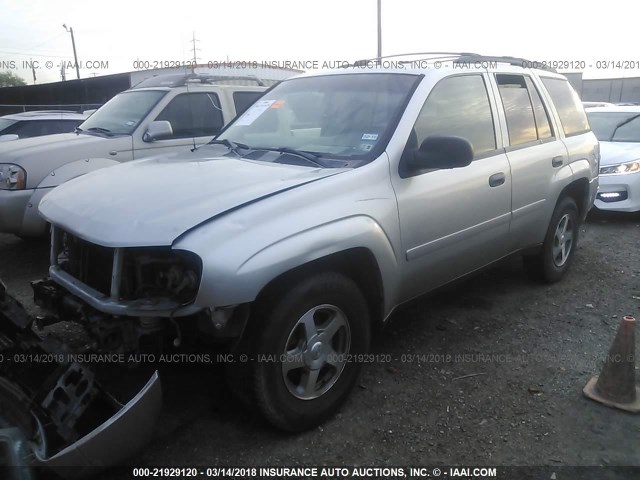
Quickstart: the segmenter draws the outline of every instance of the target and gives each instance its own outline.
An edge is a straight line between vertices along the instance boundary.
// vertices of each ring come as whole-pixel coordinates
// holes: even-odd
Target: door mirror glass
[[[421,144],[419,149],[414,150],[410,162],[412,167],[417,170],[436,169],[448,169],[464,167],[469,165],[473,160],[473,148],[470,142],[464,138],[455,136],[434,135],[426,138]]]
[[[143,141],[150,142],[160,139],[170,137],[173,135],[173,131],[171,123],[168,121],[161,120],[159,121],[155,121],[150,123],[148,128],[143,137]]]

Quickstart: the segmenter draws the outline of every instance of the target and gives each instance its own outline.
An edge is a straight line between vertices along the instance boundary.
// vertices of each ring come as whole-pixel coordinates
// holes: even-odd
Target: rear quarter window
[[[576,135],[590,131],[590,128],[585,111],[577,94],[566,79],[542,77],[541,79],[554,104],[562,125],[563,130],[566,136]]]

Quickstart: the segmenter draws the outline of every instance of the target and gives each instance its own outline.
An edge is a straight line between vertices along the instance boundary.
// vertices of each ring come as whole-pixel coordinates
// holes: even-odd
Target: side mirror
[[[432,169],[448,169],[464,167],[469,165],[473,160],[474,155],[472,146],[470,142],[464,138],[455,136],[450,136],[434,135],[426,138],[421,144],[419,149],[413,151],[413,154],[410,158],[410,164],[411,168],[419,170]]]
[[[143,137],[144,142],[151,142],[160,139],[172,136],[173,134],[173,130],[170,121],[152,121],[149,125]]]
[[[16,140],[19,139],[19,135],[15,134],[6,134],[4,135],[0,135],[0,142]]]

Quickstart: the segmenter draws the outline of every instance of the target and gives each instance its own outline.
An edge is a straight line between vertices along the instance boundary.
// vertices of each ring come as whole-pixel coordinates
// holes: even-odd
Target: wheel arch
[[[570,197],[574,199],[578,208],[579,218],[583,221],[590,209],[589,200],[589,181],[585,178],[579,178],[574,180],[563,188],[556,203],[556,207],[565,197]]]
[[[356,247],[327,255],[291,269],[277,276],[264,286],[255,299],[254,305],[264,305],[281,294],[288,285],[294,284],[305,278],[322,273],[333,272],[342,274],[349,278],[358,286],[366,301],[373,329],[378,329],[382,326],[384,315],[384,288],[381,271],[375,256],[367,247]]]

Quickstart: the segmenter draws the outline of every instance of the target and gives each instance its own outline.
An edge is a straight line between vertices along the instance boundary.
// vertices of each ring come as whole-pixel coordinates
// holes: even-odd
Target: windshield
[[[617,126],[635,116],[640,115],[640,112],[587,112],[592,129],[599,141],[632,142],[640,142],[640,118],[633,119],[628,123],[616,129]],[[611,138],[614,133],[615,130],[615,137]]]
[[[3,131],[12,125],[18,122],[18,120],[14,120],[2,118],[0,118],[0,134],[3,134]]]
[[[95,129],[117,135],[130,135],[149,112],[166,93],[166,91],[154,90],[148,91],[130,91],[119,94],[110,100],[89,117],[79,128],[85,131]]]
[[[246,145],[253,150],[267,149],[286,150],[295,150],[338,159],[371,159],[378,155],[385,146],[399,119],[401,112],[418,77],[406,74],[372,74],[343,74],[314,77],[305,77],[284,81],[262,97],[218,136],[216,140],[227,140]]]

